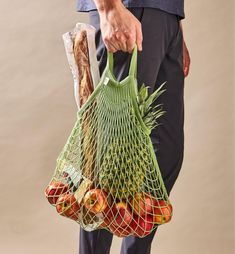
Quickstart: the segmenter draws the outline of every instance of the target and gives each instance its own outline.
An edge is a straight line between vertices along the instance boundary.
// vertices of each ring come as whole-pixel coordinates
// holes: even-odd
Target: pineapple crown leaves
[[[160,95],[166,91],[166,89],[162,89],[166,82],[163,83],[163,84],[159,86],[160,87],[149,96],[148,95],[148,90],[149,86],[145,86],[144,82],[138,92],[138,96],[137,96],[139,108],[142,117],[145,124],[150,130],[160,125],[156,122],[156,118],[157,119],[166,113],[166,112],[162,110],[162,104],[155,105],[154,108],[152,105]]]
[[[166,83],[165,81],[159,88],[150,95],[146,101],[146,107],[149,107],[160,95],[166,91],[166,89],[162,89],[163,87]]]
[[[138,95],[138,102],[141,104],[142,103],[147,99],[148,95],[148,88],[150,88],[150,86],[145,86],[145,84],[143,83],[139,90]]]

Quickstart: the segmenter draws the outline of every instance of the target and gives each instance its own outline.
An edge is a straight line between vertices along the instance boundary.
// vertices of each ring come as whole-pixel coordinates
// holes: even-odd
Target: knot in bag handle
[[[137,76],[137,56],[138,52],[137,50],[137,46],[135,43],[135,45],[132,52],[131,60],[129,69],[129,73],[128,76],[132,76],[136,78]],[[106,66],[109,71],[113,74],[113,53],[108,51],[107,56],[107,66]]]

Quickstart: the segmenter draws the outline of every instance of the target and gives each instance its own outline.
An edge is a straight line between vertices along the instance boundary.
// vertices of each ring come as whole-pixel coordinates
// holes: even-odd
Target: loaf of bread
[[[89,54],[87,36],[86,30],[82,30],[80,33],[76,34],[75,38],[74,39],[74,46],[73,48],[74,52],[74,56],[78,69],[78,78],[79,76],[78,84],[79,88],[78,91],[78,95],[80,99],[80,107],[82,106],[94,90],[94,86],[92,82],[92,78],[90,69]]]
[[[96,55],[96,48],[95,37],[96,29],[89,24],[83,23],[76,23],[76,26],[70,31],[63,34],[63,38],[65,49],[66,54],[71,71],[74,83],[74,94],[75,100],[79,110],[93,91],[100,81],[100,77],[99,64]]]
[[[84,104],[94,90],[90,68],[89,55],[88,43],[87,38],[87,34],[85,30],[82,30],[78,33],[77,33],[74,39],[74,46],[73,48],[75,61],[77,65],[78,71],[78,90],[80,101],[80,108]],[[84,151],[84,162],[85,166],[84,168],[83,175],[89,179],[93,179],[94,167],[93,169],[94,153],[96,144],[97,143],[90,139],[91,125],[90,120],[91,122],[91,116],[92,112],[89,112],[89,108],[86,114],[86,118],[82,119],[82,125],[83,125],[82,129],[84,133],[84,138],[81,142],[82,147],[82,151]],[[90,148],[92,146],[89,144],[93,142],[94,150]]]

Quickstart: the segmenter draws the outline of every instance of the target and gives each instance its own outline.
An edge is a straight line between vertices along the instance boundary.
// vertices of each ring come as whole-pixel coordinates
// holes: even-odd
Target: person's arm
[[[143,41],[141,24],[137,18],[123,5],[121,0],[94,0],[100,17],[100,26],[101,30],[102,38],[106,47],[108,51],[113,52],[120,50],[131,53],[136,42],[138,50],[142,51],[142,39]]]
[[[183,65],[184,76],[187,77],[189,73],[190,63],[191,61],[188,49],[185,42],[184,37],[183,35]],[[183,33],[183,29],[181,21],[180,22],[180,26],[182,31],[182,35]]]

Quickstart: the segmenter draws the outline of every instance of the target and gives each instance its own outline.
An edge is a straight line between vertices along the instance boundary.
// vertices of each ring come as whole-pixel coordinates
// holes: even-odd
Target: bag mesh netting
[[[130,235],[143,237],[149,234],[157,226],[170,221],[172,214],[172,207],[159,168],[150,137],[151,130],[150,125],[152,119],[158,117],[164,112],[157,106],[155,111],[149,112],[148,118],[143,115],[143,107],[147,105],[150,110],[150,99],[146,98],[146,88],[142,90],[142,96],[146,100],[141,99],[140,91],[138,91],[136,75],[137,65],[137,46],[135,45],[131,59],[129,75],[121,81],[117,81],[113,74],[113,54],[108,51],[107,64],[99,83],[77,114],[77,120],[65,145],[57,160],[56,167],[52,179],[44,192],[49,202],[54,206],[59,214],[74,220],[84,229],[88,231],[104,228],[121,238]],[[155,93],[155,98],[163,92],[159,89]]]

